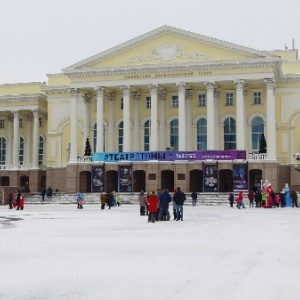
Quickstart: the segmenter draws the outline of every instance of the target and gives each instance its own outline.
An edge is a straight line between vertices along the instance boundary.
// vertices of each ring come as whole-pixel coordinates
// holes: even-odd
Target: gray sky
[[[292,39],[295,39],[295,48],[300,48],[300,0],[294,0],[201,0],[51,0],[0,0],[0,84],[26,82],[42,82],[47,80],[46,74],[60,73],[63,68],[164,25],[175,27],[227,41],[259,50],[270,50],[292,48]]]

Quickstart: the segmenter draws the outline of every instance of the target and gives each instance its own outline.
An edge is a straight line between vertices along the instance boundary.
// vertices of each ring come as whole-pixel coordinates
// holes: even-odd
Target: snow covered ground
[[[71,205],[26,205],[24,211],[10,210],[6,207],[0,206],[0,300],[23,300],[68,299],[72,300],[115,299],[151,299],[166,300],[189,299],[226,299],[230,300],[263,299],[278,299],[291,300],[300,298],[300,209],[294,208],[259,209],[249,208],[240,210],[226,206],[184,206],[184,221],[161,222],[148,224],[145,216],[139,216],[139,206],[123,206],[101,211],[99,205],[86,205],[82,211]]]

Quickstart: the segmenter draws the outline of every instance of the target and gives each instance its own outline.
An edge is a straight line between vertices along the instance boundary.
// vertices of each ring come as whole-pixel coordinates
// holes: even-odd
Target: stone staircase
[[[76,194],[58,193],[53,193],[53,197],[49,198],[45,196],[45,200],[43,201],[39,193],[27,193],[29,194],[24,194],[25,198],[25,205],[41,205],[45,204],[62,205],[72,204],[76,205]],[[230,193],[198,193],[197,204],[204,205],[229,205],[228,197]],[[138,205],[138,193],[121,193],[120,196],[121,200],[120,201],[121,204],[134,205]],[[91,205],[100,204],[100,193],[87,193],[83,195],[85,205]],[[185,202],[186,205],[192,205],[192,200],[189,193]]]

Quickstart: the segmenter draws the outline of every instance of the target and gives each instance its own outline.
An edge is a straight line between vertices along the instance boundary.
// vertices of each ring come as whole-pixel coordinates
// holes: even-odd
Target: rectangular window
[[[40,116],[39,121],[39,127],[42,127],[42,118]]]
[[[146,109],[151,109],[151,96],[146,96]]]
[[[0,119],[0,129],[4,129],[5,127],[5,120],[4,119]]]
[[[172,96],[172,100],[171,107],[174,108],[178,108],[178,95],[174,95]]]
[[[198,99],[198,106],[201,107],[205,107],[206,105],[206,95],[204,94],[199,94]]]
[[[226,95],[225,105],[228,106],[233,106],[233,93],[229,92],[227,92]]]
[[[23,120],[21,117],[19,120],[19,128],[23,128]]]
[[[120,100],[120,109],[123,110],[123,96]]]
[[[256,105],[260,105],[261,103],[261,92],[253,92],[253,104]]]

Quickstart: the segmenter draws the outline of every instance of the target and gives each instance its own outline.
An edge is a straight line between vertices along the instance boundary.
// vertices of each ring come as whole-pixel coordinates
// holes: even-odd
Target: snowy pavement
[[[123,206],[101,211],[99,205],[86,205],[82,211],[72,205],[27,205],[24,211],[11,210],[0,205],[0,300],[7,300],[74,300],[87,300],[100,299],[106,300],[156,299],[161,300],[194,299],[215,300],[280,299],[289,300],[300,299],[300,208],[260,209],[256,208],[238,209],[227,206],[184,206],[184,221],[161,222],[148,224],[145,216],[139,216],[139,206]]]

